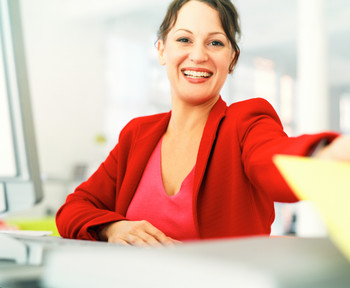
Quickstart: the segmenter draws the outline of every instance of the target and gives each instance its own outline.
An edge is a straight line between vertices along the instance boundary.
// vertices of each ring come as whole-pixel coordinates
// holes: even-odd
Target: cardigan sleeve
[[[306,156],[310,155],[319,142],[325,138],[327,142],[331,142],[338,134],[331,132],[327,132],[309,135],[302,135],[298,137],[288,137],[284,131],[280,120],[277,114],[271,105],[264,99],[257,98],[246,102],[248,109],[242,109],[239,117],[241,125],[238,125],[238,133],[242,151],[242,160],[246,174],[253,186],[267,194],[273,201],[282,202],[294,202],[298,200],[286,183],[277,169],[272,160],[274,155],[279,154]]]
[[[67,238],[73,238],[91,240],[98,240],[98,229],[101,225],[124,219],[122,215],[116,213],[114,208],[116,195],[116,180],[118,144],[110,153],[106,160],[100,166],[97,170],[89,179],[78,186],[72,194],[68,195],[65,203],[58,211],[56,215],[56,225],[61,236]]]

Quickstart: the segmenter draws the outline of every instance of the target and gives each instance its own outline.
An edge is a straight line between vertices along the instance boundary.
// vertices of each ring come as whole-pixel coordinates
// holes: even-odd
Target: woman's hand
[[[316,153],[315,157],[322,159],[336,160],[341,161],[350,161],[350,136],[348,136],[342,135],[333,140],[330,144],[322,148]]]
[[[169,237],[145,220],[141,221],[135,221],[121,220],[123,221],[114,222],[106,226],[102,229],[100,233],[100,237],[102,240],[106,240],[111,243],[117,243],[125,245],[146,246],[152,246],[173,245],[180,242]]]

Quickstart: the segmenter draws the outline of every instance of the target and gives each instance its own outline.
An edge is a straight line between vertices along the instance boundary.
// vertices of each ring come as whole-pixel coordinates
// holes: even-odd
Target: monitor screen
[[[40,174],[36,146],[27,75],[21,22],[20,5],[18,0],[0,0],[0,213],[22,210],[26,209],[34,205],[42,199],[43,195],[41,185]]]

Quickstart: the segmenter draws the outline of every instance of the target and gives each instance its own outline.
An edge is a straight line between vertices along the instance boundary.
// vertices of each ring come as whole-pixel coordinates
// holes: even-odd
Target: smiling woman
[[[190,101],[193,104],[201,104],[208,101],[211,97],[215,103],[222,87],[227,77],[231,63],[234,59],[235,53],[229,40],[221,24],[219,13],[213,8],[205,3],[194,1],[190,1],[184,5],[171,29],[168,29],[168,34],[158,41],[159,62],[166,67],[171,86],[172,101],[173,105],[177,105],[178,100]]]
[[[59,231],[63,237],[109,241],[129,245],[170,245],[188,240],[255,235],[269,235],[274,217],[274,202],[292,202],[298,200],[286,184],[271,160],[275,154],[311,155],[320,141],[330,144],[319,155],[332,157],[333,148],[341,147],[337,157],[349,159],[350,152],[344,148],[344,138],[335,133],[323,133],[290,138],[285,133],[276,112],[266,100],[256,98],[227,106],[220,94],[225,81],[237,61],[239,54],[236,38],[240,31],[236,9],[229,0],[200,1],[196,0],[173,0],[159,31],[158,49],[159,63],[166,67],[171,89],[172,112],[137,118],[131,121],[121,132],[118,143],[96,172],[67,197],[66,203],[58,211],[56,220]],[[336,137],[335,146],[331,143]]]
[[[230,1],[221,1],[203,0],[199,2],[205,3],[211,6],[218,11],[222,27],[224,31],[234,50],[235,54],[234,58],[230,66],[230,73],[232,72],[235,65],[238,59],[240,52],[237,42],[240,36],[241,32],[238,13],[235,8]],[[184,0],[182,1],[175,1],[170,4],[168,11],[159,29],[158,34],[158,39],[165,41],[169,31],[177,21],[178,12],[183,5],[190,0]],[[202,17],[200,23],[204,23],[203,22],[204,17]]]

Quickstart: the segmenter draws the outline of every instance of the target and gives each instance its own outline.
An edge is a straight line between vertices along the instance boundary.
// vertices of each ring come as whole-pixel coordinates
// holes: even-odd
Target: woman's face
[[[170,81],[172,97],[196,105],[204,103],[211,100],[216,100],[219,96],[220,91],[227,77],[230,64],[234,57],[234,53],[230,43],[222,27],[218,12],[207,4],[197,1],[190,1],[183,6],[178,13],[177,21],[168,34],[165,43],[160,39],[158,43],[159,63],[166,66],[168,77]]]

